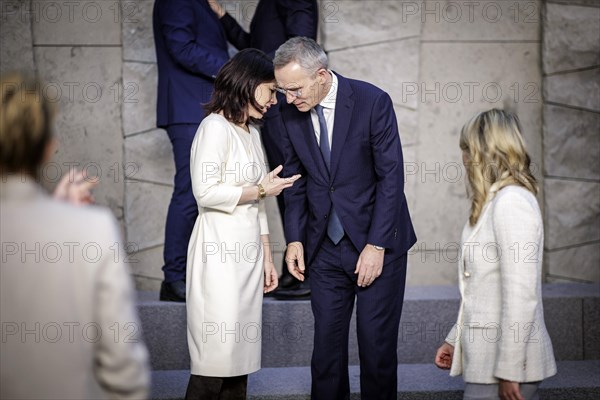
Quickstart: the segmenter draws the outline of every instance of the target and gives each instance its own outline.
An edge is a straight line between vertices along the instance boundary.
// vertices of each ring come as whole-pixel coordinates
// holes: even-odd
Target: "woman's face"
[[[266,82],[261,84],[256,88],[255,95],[256,102],[262,107],[259,111],[251,105],[249,107],[249,116],[257,119],[261,119],[271,106],[277,103],[276,94],[276,85],[275,81],[271,82]]]

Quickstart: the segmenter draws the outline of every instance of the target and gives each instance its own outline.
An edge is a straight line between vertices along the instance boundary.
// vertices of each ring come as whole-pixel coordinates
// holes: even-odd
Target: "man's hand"
[[[288,244],[285,259],[288,270],[290,274],[300,281],[304,281],[304,274],[305,270],[304,257],[303,246],[301,242],[292,242]]]
[[[518,382],[507,381],[500,379],[498,393],[501,400],[524,400],[524,398],[520,392],[520,386]]]
[[[223,8],[219,3],[217,0],[208,0],[208,3],[212,10],[217,16],[218,18],[222,18],[225,14],[225,10]]]
[[[446,342],[444,342],[437,351],[435,358],[435,364],[438,368],[445,369],[450,369],[452,364],[454,350],[454,346],[453,346]]]
[[[361,287],[366,287],[372,284],[374,280],[380,276],[382,272],[385,250],[377,250],[373,245],[367,244],[359,256],[356,267],[355,272],[358,276],[357,284]]]

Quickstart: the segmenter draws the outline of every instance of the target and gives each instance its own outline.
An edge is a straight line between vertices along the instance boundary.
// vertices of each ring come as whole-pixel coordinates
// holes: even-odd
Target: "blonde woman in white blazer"
[[[462,129],[460,143],[468,178],[471,203],[470,217],[463,230],[461,241],[462,250],[459,265],[459,287],[462,299],[457,321],[436,354],[435,364],[442,369],[450,369],[450,376],[462,375],[466,383],[464,399],[498,399],[507,400],[538,399],[537,388],[542,380],[557,373],[551,341],[544,323],[541,288],[541,280],[544,230],[541,214],[536,198],[537,184],[530,170],[530,159],[525,149],[517,117],[509,112],[494,109],[475,115]]]

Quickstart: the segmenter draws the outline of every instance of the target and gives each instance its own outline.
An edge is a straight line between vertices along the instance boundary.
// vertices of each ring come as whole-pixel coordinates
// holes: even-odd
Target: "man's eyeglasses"
[[[289,90],[279,87],[274,88],[280,93],[281,93],[286,96],[290,95],[291,96],[295,98],[303,96],[302,95],[301,89],[293,90]]]

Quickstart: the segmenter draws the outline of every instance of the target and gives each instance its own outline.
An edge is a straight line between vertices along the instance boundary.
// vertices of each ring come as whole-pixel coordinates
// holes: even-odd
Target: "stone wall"
[[[505,105],[517,111],[521,117],[529,150],[537,167],[536,175],[542,180],[541,169],[542,157],[541,120],[542,108],[540,58],[540,1],[486,1],[470,2],[434,0],[428,1],[346,1],[324,2],[323,44],[329,53],[333,68],[342,74],[372,82],[389,92],[396,106],[405,160],[406,192],[419,239],[409,258],[408,284],[443,284],[455,282],[460,233],[467,217],[469,204],[466,198],[465,179],[458,142],[460,127],[475,112]]]
[[[600,2],[591,0],[554,1],[547,0],[543,17],[543,32],[542,63],[544,78],[543,136],[546,238],[546,261],[549,281],[600,281],[600,179]]]
[[[97,203],[110,207],[125,232],[124,215],[125,185],[123,171],[123,151],[122,98],[123,86],[122,68],[123,64],[118,1],[108,1],[54,2],[42,0],[2,0],[0,7],[0,72],[4,73],[11,70],[37,71],[46,82],[44,90],[47,96],[58,104],[59,114],[56,123],[56,130],[59,146],[53,161],[42,170],[43,183],[51,189],[72,166],[86,171],[91,178],[101,178],[102,183],[96,188],[94,193]]]
[[[565,278],[600,281],[597,265],[599,249],[598,142],[598,41],[598,0],[573,0],[554,3],[537,0],[481,0],[476,2],[440,0],[320,0],[320,41],[329,54],[332,68],[342,75],[372,82],[390,93],[395,106],[405,155],[406,192],[419,239],[409,258],[409,284],[443,284],[456,282],[457,242],[469,209],[457,137],[461,126],[475,112],[493,107],[507,106],[517,111],[523,123],[525,136],[543,191],[538,198],[545,209],[547,240],[546,267],[552,279]],[[96,192],[97,203],[111,208],[121,223],[128,242],[129,258],[139,289],[158,289],[162,276],[162,254],[165,217],[172,190],[174,170],[170,143],[164,131],[155,127],[156,84],[157,76],[152,30],[153,0],[99,0],[93,1],[1,0],[0,71],[15,69],[37,70],[57,93],[61,113],[56,125],[60,146],[53,165],[45,170],[45,184],[49,187],[75,162],[103,180]],[[223,2],[228,11],[247,28],[255,8],[256,0]],[[275,201],[268,202],[271,231],[279,266],[284,242]]]

